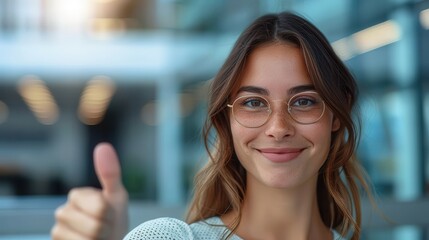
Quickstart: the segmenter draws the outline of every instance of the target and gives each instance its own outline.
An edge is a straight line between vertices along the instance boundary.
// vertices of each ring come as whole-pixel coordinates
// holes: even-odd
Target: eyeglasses
[[[248,128],[258,128],[265,124],[269,119],[273,111],[270,102],[266,98],[256,95],[248,95],[239,97],[231,104],[227,104],[228,107],[232,109],[232,113],[235,120],[241,125]],[[297,94],[291,97],[287,103],[287,111],[291,118],[298,123],[303,124],[311,124],[316,122],[321,119],[325,111],[325,103],[318,93],[313,91],[305,91]]]

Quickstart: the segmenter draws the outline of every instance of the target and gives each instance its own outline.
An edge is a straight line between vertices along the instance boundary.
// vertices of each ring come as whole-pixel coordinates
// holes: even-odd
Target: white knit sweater
[[[231,232],[225,226],[219,217],[212,217],[205,220],[190,224],[188,224],[180,220],[173,218],[160,218],[148,221],[141,224],[125,236],[124,240],[197,240],[218,240],[223,238]],[[335,231],[333,231],[333,240],[345,240]],[[243,240],[236,235],[233,235],[229,240]]]

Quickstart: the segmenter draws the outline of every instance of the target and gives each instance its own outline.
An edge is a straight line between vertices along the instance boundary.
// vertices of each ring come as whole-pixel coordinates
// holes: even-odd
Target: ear
[[[334,116],[333,118],[332,125],[332,132],[334,132],[338,130],[339,130],[339,129],[341,125],[341,124],[338,118]]]

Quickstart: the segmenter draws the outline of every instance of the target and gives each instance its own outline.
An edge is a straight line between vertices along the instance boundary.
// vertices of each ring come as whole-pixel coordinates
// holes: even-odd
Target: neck
[[[242,210],[242,216],[240,224],[237,229],[237,235],[245,239],[297,239],[301,240],[324,239],[328,239],[331,234],[329,229],[324,225],[319,212],[316,193],[317,176],[303,186],[300,186],[294,189],[285,189],[269,188],[255,181],[249,182],[247,188]],[[238,213],[232,212],[222,217],[226,224],[231,223]]]

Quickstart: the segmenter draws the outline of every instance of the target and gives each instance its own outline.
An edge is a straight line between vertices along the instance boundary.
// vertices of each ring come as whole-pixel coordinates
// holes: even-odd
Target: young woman
[[[186,222],[171,218],[161,218],[143,223],[128,234],[125,239],[286,239],[301,240],[338,239],[349,238],[355,240],[360,238],[361,215],[360,211],[359,184],[368,190],[363,171],[354,157],[359,130],[352,117],[357,94],[355,80],[333,50],[327,40],[317,28],[303,18],[291,13],[284,12],[260,17],[245,30],[238,39],[225,63],[212,81],[209,101],[208,118],[204,131],[206,147],[210,157],[205,167],[197,174],[194,196],[189,209]],[[57,215],[58,222],[65,223],[65,212]]]

